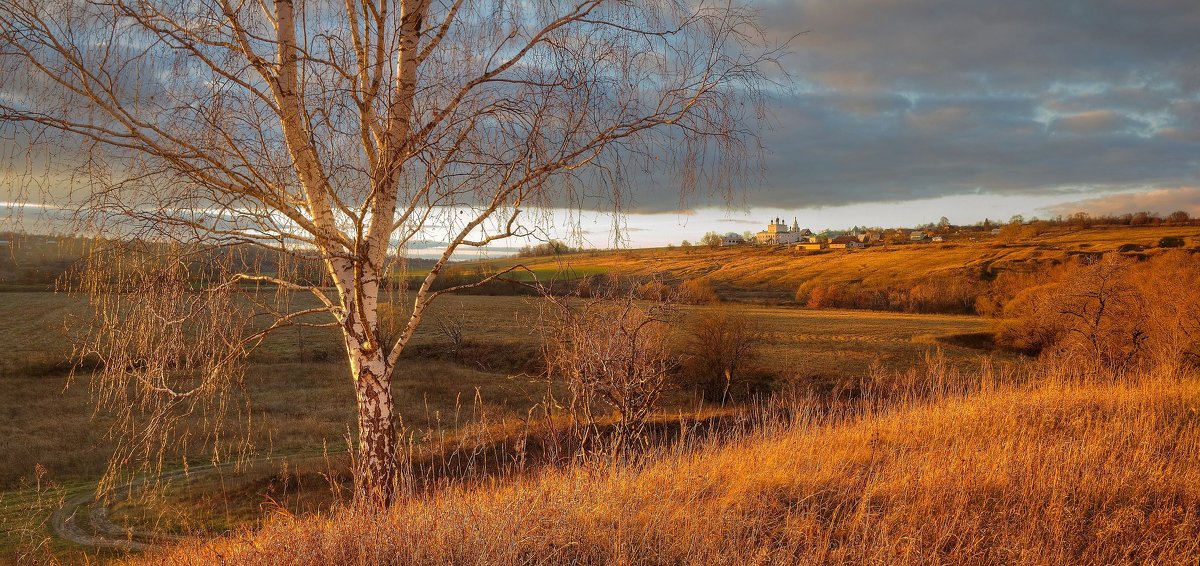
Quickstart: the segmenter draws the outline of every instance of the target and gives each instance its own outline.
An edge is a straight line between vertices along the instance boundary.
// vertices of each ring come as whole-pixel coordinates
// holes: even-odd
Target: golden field
[[[655,564],[1196,563],[1200,552],[1200,380],[1195,365],[1199,296],[1179,282],[1197,274],[1196,253],[1160,249],[1158,240],[1173,235],[1196,247],[1197,228],[1100,229],[1043,233],[1036,241],[905,244],[816,254],[769,248],[701,248],[591,252],[460,265],[454,269],[479,274],[523,262],[542,279],[604,274],[708,281],[729,303],[680,306],[679,330],[712,314],[734,314],[749,321],[760,341],[756,364],[773,380],[767,400],[746,396],[718,405],[683,384],[665,394],[651,420],[647,451],[631,460],[572,460],[557,453],[558,425],[545,419],[548,393],[562,394],[540,374],[539,300],[533,297],[465,295],[440,298],[399,364],[393,390],[404,433],[407,499],[380,515],[350,508],[347,439],[353,437],[354,403],[337,333],[308,327],[275,334],[251,355],[226,426],[249,445],[243,461],[214,467],[202,451],[171,455],[164,488],[98,503],[88,500],[112,450],[108,413],[93,413],[87,370],[70,380],[66,361],[88,311],[82,297],[42,292],[0,292],[0,384],[7,393],[0,401],[0,562],[264,563]],[[905,287],[950,274],[972,273],[980,293],[991,283],[983,274],[1030,271],[1039,277],[1005,279],[1006,302],[1026,287],[1049,302],[1002,320],[977,316],[799,308],[791,300],[804,285]],[[1014,328],[1061,325],[1073,293],[1090,289],[1106,264],[1122,270],[1112,298],[1125,306],[1088,331],[1106,348],[1151,337],[1133,370],[1098,369],[1093,350],[1060,350],[1035,358],[996,346]],[[169,545],[131,551],[63,540],[53,511],[65,502],[89,536],[106,532],[89,518],[103,515],[121,536]],[[1074,255],[1118,251],[1109,263],[1067,262]],[[452,353],[442,323],[462,328],[464,343]]]
[[[184,532],[219,532],[228,528],[257,524],[265,508],[281,507],[298,513],[318,509],[336,499],[322,473],[344,468],[347,427],[354,410],[346,364],[337,360],[338,337],[325,329],[308,329],[275,335],[251,359],[243,389],[256,425],[251,441],[259,460],[245,472],[201,476],[174,486],[149,510],[127,503],[113,509],[116,520]],[[106,434],[110,419],[105,413],[93,414],[86,372],[68,384],[65,360],[70,355],[74,322],[88,312],[81,297],[43,292],[0,292],[0,341],[8,346],[0,356],[0,382],[6,393],[0,401],[0,444],[5,452],[0,471],[0,561],[14,559],[32,540],[47,541],[56,556],[70,561],[96,555],[94,551],[55,538],[44,523],[51,508],[64,497],[88,492],[102,472],[113,445]],[[788,377],[797,388],[823,391],[855,381],[876,363],[893,368],[908,368],[938,348],[955,367],[975,367],[980,357],[1006,355],[953,344],[950,338],[986,332],[989,323],[979,317],[802,309],[735,304],[764,329],[763,360]],[[546,393],[544,381],[500,368],[479,367],[490,359],[443,360],[405,357],[395,388],[399,413],[418,450],[453,438],[459,428],[479,422],[477,398],[495,431],[514,430]],[[436,304],[430,317],[465,317],[471,324],[465,336],[485,351],[536,351],[534,299],[523,297],[446,296]],[[675,394],[663,410],[676,420],[680,411],[693,412],[702,406],[687,395]],[[445,340],[432,324],[424,326],[414,341],[417,346],[435,351]],[[36,490],[35,465],[46,470],[41,482],[54,485],[40,495]],[[715,305],[686,307],[687,315],[723,308]]]
[[[723,297],[747,300],[791,301],[801,284],[817,282],[826,285],[854,285],[877,288],[911,286],[925,277],[966,272],[973,274],[1011,270],[1026,271],[1051,262],[1061,262],[1072,255],[1114,251],[1130,243],[1143,247],[1152,254],[1163,237],[1180,237],[1191,247],[1200,247],[1200,227],[1116,227],[1079,230],[1057,227],[1037,236],[1006,243],[989,235],[975,235],[976,239],[951,237],[943,243],[895,244],[883,245],[860,250],[824,250],[812,253],[783,247],[741,246],[710,248],[700,246],[574,253],[551,257],[494,260],[477,264],[492,271],[522,265],[544,280],[580,277],[605,273],[644,278],[657,275],[671,281],[703,279],[711,283]]]
[[[635,464],[551,470],[531,477],[447,490],[407,502],[380,516],[341,510],[310,517],[277,516],[256,531],[200,542],[130,561],[134,564],[270,563],[275,564],[930,564],[1072,564],[1195,563],[1200,557],[1200,411],[1200,383],[1193,377],[1146,376],[1120,383],[1071,383],[1044,376],[1026,384],[985,379],[968,386],[943,385],[930,399],[831,414],[801,400],[791,403],[788,423],[759,430],[746,437],[663,450]]]

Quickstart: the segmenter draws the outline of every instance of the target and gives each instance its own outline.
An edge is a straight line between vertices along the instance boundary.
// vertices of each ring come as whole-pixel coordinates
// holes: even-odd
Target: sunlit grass
[[[1049,379],[1034,385],[998,385],[964,398],[954,394],[932,401],[916,399],[844,419],[804,418],[813,407],[795,404],[798,418],[789,427],[769,428],[747,438],[660,451],[645,464],[568,468],[484,486],[458,488],[404,503],[379,516],[345,510],[318,517],[277,517],[260,530],[227,539],[198,542],[135,563],[205,564],[215,560],[261,563],[504,563],[1023,563],[1194,563],[1200,556],[1200,411],[1200,384],[1196,380],[1149,376],[1122,383],[1067,383]]]

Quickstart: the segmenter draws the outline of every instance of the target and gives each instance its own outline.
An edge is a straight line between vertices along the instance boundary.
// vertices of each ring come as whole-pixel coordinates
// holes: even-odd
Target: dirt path
[[[129,490],[118,490],[105,501],[97,500],[93,489],[85,489],[82,493],[66,498],[63,505],[52,513],[50,523],[53,533],[58,537],[84,547],[114,549],[140,552],[183,540],[183,537],[126,528],[114,523],[109,516],[109,506],[125,501],[131,493],[144,489],[145,481]],[[192,467],[188,472],[180,471],[163,474],[162,480],[175,479],[214,471],[218,468],[213,465]]]
[[[105,500],[98,500],[95,496],[94,485],[83,488],[81,492],[66,498],[62,506],[54,511],[50,518],[50,528],[56,537],[87,548],[112,549],[140,552],[180,542],[188,537],[125,527],[112,521],[109,515],[111,507],[146,489],[150,480],[140,480],[132,488],[116,490]],[[298,452],[293,454],[249,459],[237,463],[209,464],[191,466],[187,468],[164,473],[159,476],[158,481],[191,480],[238,466],[252,467],[284,458],[295,459],[325,458],[324,453]]]

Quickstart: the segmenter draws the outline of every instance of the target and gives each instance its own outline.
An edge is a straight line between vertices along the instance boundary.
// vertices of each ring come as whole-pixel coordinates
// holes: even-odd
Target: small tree
[[[1168,215],[1167,220],[1172,223],[1183,224],[1189,222],[1190,218],[1189,213],[1185,211],[1179,210],[1180,211],[1175,211]]]
[[[700,240],[700,245],[711,247],[719,247],[722,243],[722,237],[719,233],[709,231]]]
[[[1049,352],[1074,368],[1119,373],[1131,368],[1140,361],[1148,338],[1147,299],[1129,280],[1131,261],[1116,254],[1107,254],[1101,258],[1086,260],[1066,270],[1063,275],[1047,285],[1028,289],[1017,296],[1005,310],[1009,320],[999,337],[1004,342]]]
[[[566,298],[545,294],[541,327],[547,368],[550,379],[566,385],[570,396],[568,408],[582,450],[619,456],[628,454],[644,442],[647,422],[669,382],[668,376],[678,363],[668,345],[671,329],[677,318],[677,310],[671,302],[642,303],[632,291],[621,291],[614,284],[601,289],[593,289],[590,299]],[[615,421],[606,428],[603,416],[594,412],[597,407],[607,407],[615,416]]]
[[[743,383],[756,359],[764,337],[762,332],[754,326],[750,318],[740,312],[723,309],[698,313],[687,326],[683,350],[683,377],[697,384],[705,398],[712,401],[724,402],[729,400],[734,389]]]

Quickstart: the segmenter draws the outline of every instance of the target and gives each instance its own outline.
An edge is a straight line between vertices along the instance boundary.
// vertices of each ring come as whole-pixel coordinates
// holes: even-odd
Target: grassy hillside
[[[968,398],[952,394],[849,417],[827,416],[802,403],[792,407],[797,419],[783,428],[762,430],[745,439],[661,452],[645,464],[554,470],[536,477],[474,488],[455,488],[399,506],[380,517],[344,511],[313,518],[278,517],[259,531],[198,543],[132,561],[136,564],[272,563],[277,564],[383,563],[536,564],[544,563],[751,564],[777,563],[822,564],[987,563],[1040,564],[1195,563],[1200,557],[1200,422],[1200,381],[1146,376],[1126,383],[1066,384],[1048,380],[1032,385],[986,385]]]
[[[741,246],[718,248],[692,247],[580,253],[549,257],[496,260],[479,264],[490,271],[523,264],[543,279],[580,277],[602,273],[641,277],[660,276],[669,280],[704,279],[710,282],[723,297],[747,300],[761,299],[791,301],[800,285],[816,281],[826,285],[856,285],[869,288],[910,287],[930,276],[965,273],[977,278],[986,278],[1006,270],[1026,271],[1045,263],[1060,262],[1077,254],[1115,251],[1130,244],[1145,248],[1147,253],[1156,253],[1159,242],[1164,237],[1182,237],[1187,247],[1200,247],[1200,227],[1121,227],[1078,230],[1059,228],[1031,238],[1004,244],[994,237],[981,237],[981,241],[952,240],[942,243],[896,244],[851,251],[843,250],[799,251],[782,247]]]

